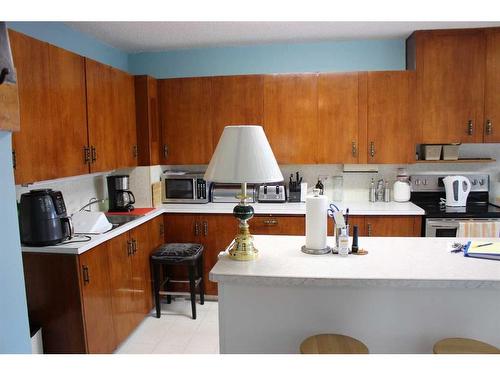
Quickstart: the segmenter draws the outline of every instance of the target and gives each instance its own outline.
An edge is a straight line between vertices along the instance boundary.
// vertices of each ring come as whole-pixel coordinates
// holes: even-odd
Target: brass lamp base
[[[250,234],[249,227],[247,220],[241,220],[239,227],[240,231],[234,241],[234,245],[232,247],[229,251],[230,258],[234,260],[245,261],[255,260],[258,256],[258,250],[254,247],[253,242],[253,236]]]
[[[240,221],[239,226],[239,233],[234,240],[234,244],[229,251],[229,255],[230,259],[241,261],[246,261],[255,260],[258,256],[258,251],[253,244],[253,236],[250,234],[248,222],[254,215],[254,211],[253,207],[246,204],[247,195],[246,192],[246,183],[242,183],[242,189],[241,194],[237,196],[241,201],[233,210],[233,215]]]

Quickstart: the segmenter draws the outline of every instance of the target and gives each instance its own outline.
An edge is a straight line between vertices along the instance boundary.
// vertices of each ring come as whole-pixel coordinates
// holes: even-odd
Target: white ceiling
[[[340,40],[407,38],[414,30],[431,29],[500,26],[500,22],[66,22],[70,27],[96,38],[112,46],[127,52],[159,51],[176,49],[274,43],[285,43]]]

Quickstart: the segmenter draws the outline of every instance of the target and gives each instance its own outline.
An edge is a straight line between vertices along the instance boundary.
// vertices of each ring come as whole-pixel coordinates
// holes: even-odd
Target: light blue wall
[[[259,73],[314,72],[385,70],[405,70],[405,42],[402,38],[395,40],[374,40],[287,44],[276,44],[232,47],[177,50],[162,52],[129,54],[129,71],[134,74],[148,74],[157,78],[222,75],[254,74]]]
[[[21,253],[18,224],[14,181],[12,165],[11,133],[0,131],[0,236],[1,240],[0,249],[0,353],[31,353],[31,348],[25,292]]]
[[[94,38],[73,29],[62,22],[8,22],[7,26],[12,29],[41,40],[84,56],[115,67],[122,70],[128,71],[128,54]]]

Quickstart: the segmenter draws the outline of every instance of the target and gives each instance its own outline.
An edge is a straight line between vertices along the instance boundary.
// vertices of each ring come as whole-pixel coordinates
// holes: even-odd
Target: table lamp
[[[283,177],[262,127],[257,125],[239,125],[225,127],[204,176],[205,181],[221,183],[241,183],[241,192],[237,197],[241,202],[233,209],[233,214],[239,221],[239,231],[229,252],[229,257],[234,260],[246,261],[256,259],[258,251],[253,244],[253,238],[250,233],[248,222],[254,215],[254,208],[247,203],[247,183],[267,183],[283,181]]]

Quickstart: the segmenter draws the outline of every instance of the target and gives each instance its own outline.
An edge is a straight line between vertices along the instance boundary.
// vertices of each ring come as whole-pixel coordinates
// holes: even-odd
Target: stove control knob
[[[425,178],[422,182],[423,185],[427,185],[427,181]]]
[[[479,185],[482,185],[480,186],[484,185],[485,182],[484,179],[480,179],[479,181]]]
[[[415,185],[420,185],[420,180],[419,179],[415,179]]]
[[[478,182],[477,179],[473,179],[472,181],[472,185],[477,185]]]

